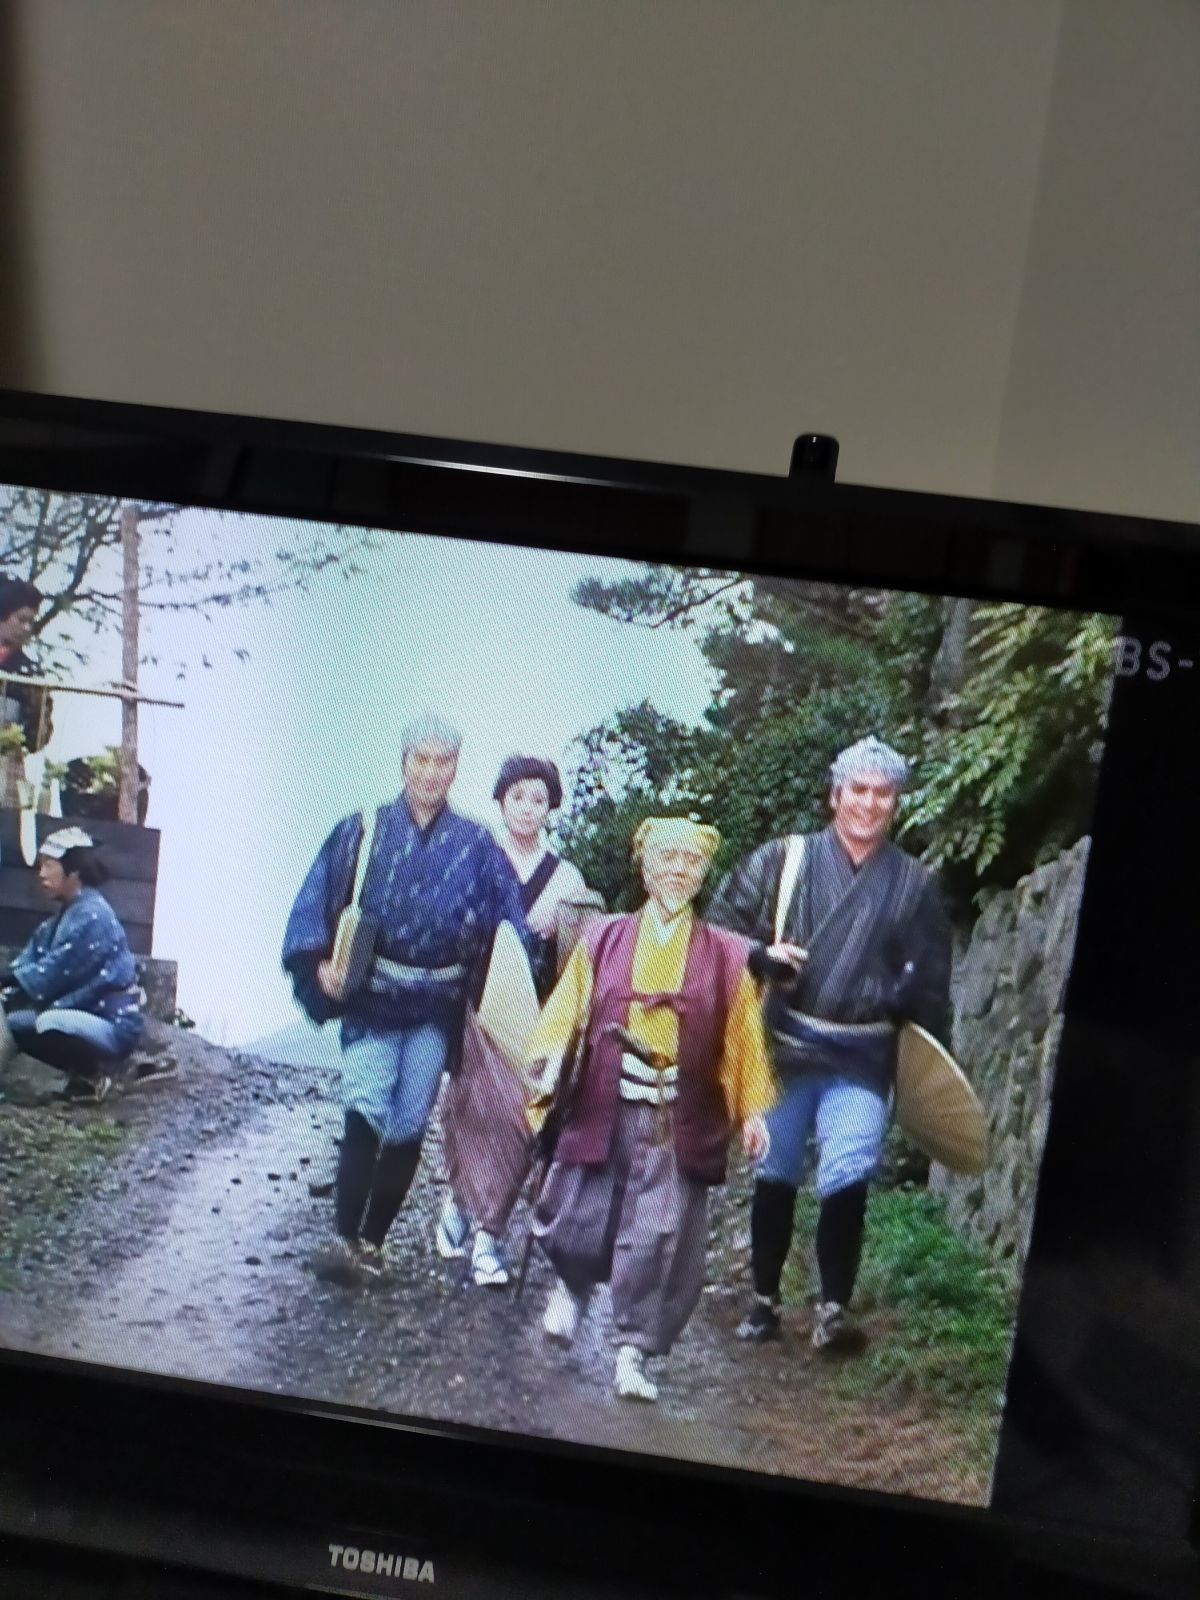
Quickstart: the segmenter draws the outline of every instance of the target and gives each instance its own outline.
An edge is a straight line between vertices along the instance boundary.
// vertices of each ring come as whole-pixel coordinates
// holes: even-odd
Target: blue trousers
[[[346,1111],[355,1111],[368,1122],[383,1144],[406,1144],[421,1139],[429,1119],[449,1050],[445,1026],[425,1021],[395,1030],[370,1032],[344,1049],[342,1059],[343,1095]]]
[[[802,1071],[782,1081],[778,1101],[765,1118],[770,1140],[769,1150],[758,1167],[757,1178],[800,1188],[808,1168],[810,1142],[815,1142],[817,1159],[815,1187],[821,1199],[871,1177],[878,1166],[889,1119],[888,1101],[876,1091],[846,1078]]]
[[[83,1077],[95,1077],[123,1056],[114,1026],[103,1018],[85,1011],[69,1009],[48,1009],[39,1013],[32,1010],[15,1010],[6,1017],[14,1040],[20,1050],[63,1071]]]

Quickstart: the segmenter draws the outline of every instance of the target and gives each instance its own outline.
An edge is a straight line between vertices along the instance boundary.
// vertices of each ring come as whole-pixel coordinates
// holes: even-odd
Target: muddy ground
[[[460,1263],[443,1263],[432,1250],[433,1225],[443,1193],[436,1136],[430,1139],[411,1198],[388,1243],[394,1269],[384,1284],[355,1292],[316,1281],[310,1255],[329,1237],[333,1203],[328,1196],[341,1120],[335,1071],[278,1065],[208,1045],[194,1036],[159,1028],[151,1045],[178,1060],[178,1078],[124,1094],[99,1108],[75,1108],[44,1098],[58,1081],[30,1066],[9,1076],[0,1122],[16,1135],[49,1117],[82,1126],[98,1119],[117,1125],[116,1154],[95,1164],[86,1195],[45,1216],[0,1280],[0,1343],[18,1349],[411,1415],[975,1504],[985,1500],[987,1483],[953,1422],[909,1399],[848,1399],[836,1393],[830,1366],[808,1349],[808,1310],[792,1308],[782,1344],[749,1347],[732,1338],[745,1290],[746,1185],[742,1181],[715,1199],[711,1282],[683,1339],[661,1371],[658,1406],[618,1401],[611,1392],[612,1356],[601,1294],[572,1353],[547,1348],[539,1330],[549,1271],[536,1257],[524,1296],[471,1286]],[[866,1320],[868,1339],[903,1336],[890,1313]],[[519,1256],[526,1222],[520,1210],[512,1225],[513,1254]]]

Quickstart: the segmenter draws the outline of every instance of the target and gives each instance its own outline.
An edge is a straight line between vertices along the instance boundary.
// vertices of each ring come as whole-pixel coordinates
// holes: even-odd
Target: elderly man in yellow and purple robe
[[[598,1283],[609,1283],[617,1349],[615,1387],[621,1398],[654,1402],[658,1389],[646,1368],[647,1357],[665,1356],[680,1336],[704,1288],[709,1190],[725,1181],[730,1142],[739,1128],[751,1159],[763,1154],[761,1116],[775,1097],[757,987],[747,968],[748,940],[697,919],[691,909],[719,843],[718,830],[681,817],[644,821],[634,836],[634,851],[649,899],[638,913],[598,918],[587,928],[543,1011],[528,1054],[535,1080],[555,1081],[578,1040],[577,1066],[553,1162],[535,1210],[534,1233],[559,1277],[542,1324],[548,1339],[569,1347]]]

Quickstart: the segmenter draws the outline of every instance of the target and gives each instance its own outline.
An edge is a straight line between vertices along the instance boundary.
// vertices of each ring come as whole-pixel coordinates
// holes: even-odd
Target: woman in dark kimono
[[[544,839],[548,816],[562,804],[562,786],[558,768],[551,760],[516,753],[504,761],[493,792],[504,824],[498,839],[519,879],[522,905],[532,938],[530,958],[539,1004],[547,998],[557,979],[557,925],[561,905],[594,899],[578,869],[551,850]],[[525,1135],[523,1096],[512,1075],[493,1061],[488,1095],[463,1116],[489,1111],[494,1130],[511,1128],[511,1138],[496,1133],[486,1159],[462,1160],[462,1179],[448,1191],[437,1229],[438,1252],[447,1258],[465,1255],[473,1221],[478,1226],[471,1249],[473,1281],[483,1287],[502,1287],[510,1281],[499,1243],[528,1167],[519,1142]],[[469,1090],[465,1075],[459,1093]]]
[[[500,841],[520,881],[523,907],[534,942],[532,961],[539,1001],[545,1001],[556,982],[556,933],[559,908],[563,903],[585,899],[589,892],[579,869],[553,852],[544,841],[548,816],[562,804],[562,784],[556,764],[533,756],[513,755],[503,763],[494,791],[504,824]]]

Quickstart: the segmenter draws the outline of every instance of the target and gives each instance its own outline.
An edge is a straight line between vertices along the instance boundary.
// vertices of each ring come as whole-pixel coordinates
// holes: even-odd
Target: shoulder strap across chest
[[[368,838],[365,813],[360,813],[360,836],[353,885],[348,902],[349,906],[361,906],[370,860],[373,855],[380,830],[381,813],[378,808],[374,814],[373,824]]]
[[[560,858],[552,851],[547,850],[536,868],[529,878],[521,887],[521,896],[524,910],[529,913],[535,905],[557,870]]]
[[[774,924],[774,942],[778,944],[782,939],[787,917],[795,891],[805,854],[805,837],[801,834],[794,834],[787,837],[776,902]]]

